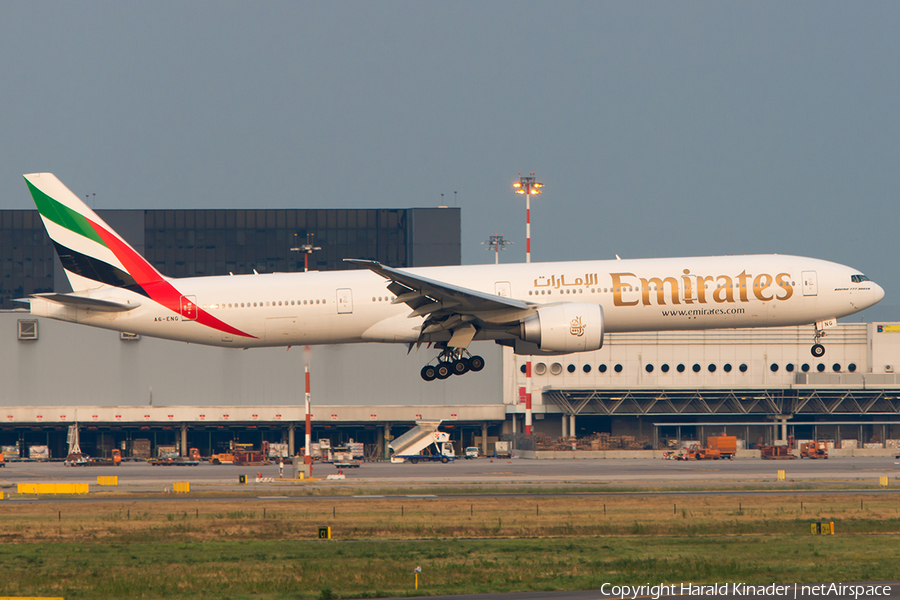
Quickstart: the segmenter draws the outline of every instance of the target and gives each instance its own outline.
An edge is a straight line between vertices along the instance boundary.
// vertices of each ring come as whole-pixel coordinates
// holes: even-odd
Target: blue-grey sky
[[[493,261],[481,242],[497,231],[516,243],[502,254],[502,262],[524,261],[524,201],[510,187],[519,172],[535,171],[546,192],[533,202],[533,260],[761,253],[801,254],[853,265],[886,287],[887,299],[864,315],[869,319],[900,320],[900,286],[895,249],[900,210],[896,197],[900,178],[900,2],[469,2],[87,2],[5,2],[0,5],[0,207],[32,207],[21,174],[49,170],[98,208],[332,207],[413,207],[455,203],[462,208],[463,262]]]

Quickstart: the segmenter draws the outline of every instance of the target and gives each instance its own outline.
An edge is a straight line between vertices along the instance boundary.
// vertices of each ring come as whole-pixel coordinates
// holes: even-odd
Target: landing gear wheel
[[[474,372],[477,372],[483,369],[485,365],[485,361],[481,356],[475,355],[477,356],[472,356],[469,360],[469,369]]]
[[[442,362],[436,368],[436,377],[442,380],[446,379],[452,375],[452,372],[450,363]]]
[[[437,375],[435,367],[431,365],[427,365],[421,369],[421,377],[426,381],[431,381],[435,379]]]
[[[458,375],[462,375],[470,370],[469,360],[463,358],[457,360],[452,363],[452,370],[453,374]]]
[[[812,346],[811,351],[812,356],[818,358],[824,356],[825,352],[825,347],[821,344],[816,343]]]

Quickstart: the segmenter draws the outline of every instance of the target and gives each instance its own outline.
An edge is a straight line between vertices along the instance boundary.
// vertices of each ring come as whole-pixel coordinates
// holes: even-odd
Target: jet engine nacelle
[[[524,321],[520,326],[520,339],[536,344],[541,350],[562,353],[592,351],[602,348],[604,332],[604,322],[602,306],[596,304],[582,303],[567,303],[538,308],[536,314]]]

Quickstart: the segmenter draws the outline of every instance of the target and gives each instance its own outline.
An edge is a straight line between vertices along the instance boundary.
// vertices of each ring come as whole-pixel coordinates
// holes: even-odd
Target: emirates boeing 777
[[[234,348],[372,342],[434,345],[441,353],[421,370],[424,380],[441,379],[483,369],[484,359],[467,351],[472,340],[493,340],[522,354],[566,354],[600,349],[606,332],[621,332],[814,325],[812,353],[818,357],[826,352],[820,341],[825,328],[837,319],[862,311],[883,299],[883,289],[856,269],[822,260],[782,254],[459,266],[395,269],[372,260],[346,259],[362,268],[342,271],[169,278],[161,274],[51,173],[25,174],[26,182],[74,292],[35,294],[27,298],[33,315],[165,339]]]

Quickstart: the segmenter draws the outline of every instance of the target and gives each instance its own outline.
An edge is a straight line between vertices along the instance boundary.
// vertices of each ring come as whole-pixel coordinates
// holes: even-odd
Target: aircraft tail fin
[[[24,175],[27,184],[48,234],[54,244],[72,288],[76,292],[101,288],[105,286],[125,288],[149,297],[148,288],[164,280],[162,275],[71,191],[53,173],[34,173]]]

